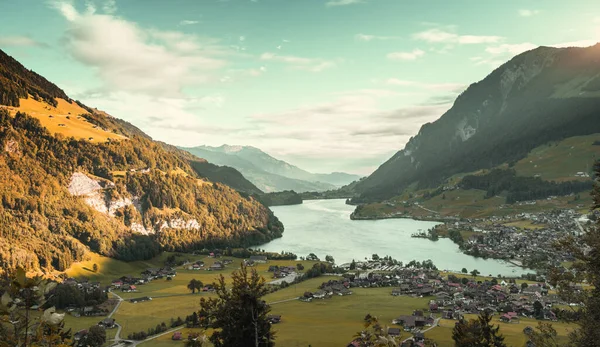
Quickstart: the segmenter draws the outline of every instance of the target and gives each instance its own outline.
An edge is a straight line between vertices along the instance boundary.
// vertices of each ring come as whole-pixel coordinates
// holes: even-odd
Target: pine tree
[[[215,329],[209,339],[215,347],[234,346],[274,347],[274,334],[271,330],[271,325],[267,318],[270,308],[261,298],[269,292],[263,277],[253,268],[249,274],[247,267],[242,263],[240,270],[232,273],[232,285],[227,288],[224,276],[220,275],[218,282],[213,284],[218,298],[201,299],[201,308],[199,315],[204,322],[204,326],[210,326]]]
[[[570,345],[580,347],[597,346],[600,339],[600,219],[597,224],[589,227],[580,240],[570,236],[560,242],[559,249],[569,251],[575,259],[570,271],[562,271],[556,268],[550,270],[550,284],[558,288],[559,294],[564,301],[571,303],[580,303],[580,318],[577,322],[580,327],[570,334]],[[592,193],[593,201],[592,212],[600,210],[600,160],[595,165],[595,183]],[[572,283],[582,283],[585,279],[592,289],[585,291],[578,291],[573,288]]]
[[[478,318],[467,321],[463,319],[458,322],[455,326],[452,333],[452,338],[455,342],[455,346],[460,347],[506,347],[503,336],[499,332],[500,327],[491,324],[492,316],[489,312],[483,311]]]

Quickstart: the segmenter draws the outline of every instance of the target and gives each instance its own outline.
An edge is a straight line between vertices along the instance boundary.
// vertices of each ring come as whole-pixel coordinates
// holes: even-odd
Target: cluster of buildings
[[[146,284],[156,279],[161,279],[166,278],[167,280],[175,277],[177,273],[175,269],[171,267],[166,267],[164,268],[149,268],[141,272],[140,277],[127,276],[123,276],[119,278],[112,281],[111,286],[112,289],[119,289],[124,292],[137,292],[138,290],[137,286],[140,285]]]
[[[293,266],[283,266],[271,265],[273,266],[269,266],[268,271],[273,273],[273,278],[284,278],[296,274],[296,268]]]
[[[562,262],[572,261],[573,257],[569,252],[558,250],[555,245],[557,241],[569,235],[576,238],[581,235],[583,228],[578,220],[579,215],[574,210],[563,210],[559,211],[551,211],[533,214],[526,213],[496,221],[491,224],[483,224],[478,221],[456,222],[447,224],[451,229],[464,230],[468,228],[477,231],[474,235],[463,241],[463,252],[478,256],[509,260],[515,264],[536,267],[542,265],[558,265]],[[515,226],[509,224],[513,220],[529,220],[534,227],[524,232]]]

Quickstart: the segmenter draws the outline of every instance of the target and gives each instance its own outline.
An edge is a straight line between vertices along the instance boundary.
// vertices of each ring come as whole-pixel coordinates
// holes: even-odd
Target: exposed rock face
[[[68,189],[71,194],[75,196],[81,196],[87,204],[99,212],[114,218],[116,212],[121,208],[133,205],[141,217],[143,214],[142,207],[138,197],[124,197],[108,201],[107,193],[98,180],[95,180],[80,172],[75,172],[72,176]],[[132,231],[145,235],[153,234],[167,228],[174,229],[195,230],[199,230],[201,226],[199,222],[195,219],[184,220],[182,217],[159,220],[152,228],[146,228],[142,223],[134,222],[130,226]],[[108,182],[109,188],[115,185],[111,182]]]
[[[162,230],[166,228],[179,229],[192,230],[196,230],[200,229],[200,225],[196,219],[185,220],[181,218],[175,218],[173,219],[165,220],[157,224],[159,230]]]
[[[14,140],[9,140],[5,143],[4,150],[6,152],[12,154],[20,155],[21,154],[20,147],[19,143]]]
[[[70,194],[76,196],[82,196],[86,195],[91,194],[96,191],[103,189],[99,182],[90,178],[86,175],[79,172],[75,172],[72,176],[68,189]]]

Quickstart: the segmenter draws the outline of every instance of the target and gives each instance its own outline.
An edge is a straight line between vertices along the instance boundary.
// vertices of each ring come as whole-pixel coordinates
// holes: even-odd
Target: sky
[[[155,139],[179,146],[212,145],[250,145],[312,172],[342,171],[367,175],[403,147],[422,125],[435,120],[451,107],[454,98],[470,84],[480,80],[513,56],[541,45],[558,47],[594,45],[600,38],[600,1],[466,0],[175,0],[0,0],[0,48],[31,69],[57,84],[71,97],[133,123]]]

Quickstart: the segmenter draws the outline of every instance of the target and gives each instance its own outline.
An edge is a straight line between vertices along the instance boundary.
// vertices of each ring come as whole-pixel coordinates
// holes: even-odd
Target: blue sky
[[[446,0],[428,1],[390,0],[126,0],[1,0],[0,47],[28,67],[58,84],[72,97],[133,123],[156,139],[177,145],[254,145],[277,157],[315,172],[343,171],[368,174],[415,135],[422,124],[437,119],[450,107],[454,97],[469,84],[481,79],[512,56],[540,45],[557,46],[589,46],[600,40],[600,1],[513,0],[505,1]]]

